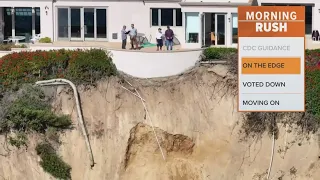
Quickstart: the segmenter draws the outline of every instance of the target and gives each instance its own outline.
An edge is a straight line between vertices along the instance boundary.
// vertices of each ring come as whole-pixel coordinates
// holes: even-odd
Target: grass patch
[[[62,160],[61,157],[58,156],[54,148],[48,143],[41,143],[37,145],[36,149],[37,155],[39,155],[41,159],[41,160],[40,164],[43,169],[54,177],[58,179],[67,180],[71,179],[71,167]]]
[[[14,146],[18,148],[19,150],[22,147],[27,147],[27,143],[28,141],[27,137],[25,133],[23,133],[19,132],[21,133],[17,133],[16,132],[15,137],[9,137],[8,141],[11,146]]]
[[[21,45],[17,45],[10,43],[8,44],[0,44],[0,51],[11,51],[12,48],[27,48],[27,46],[23,44]]]
[[[39,41],[39,43],[52,43],[52,42],[51,38],[47,37],[43,37],[45,38],[41,38]]]
[[[221,48],[211,47],[213,48],[208,48],[204,49],[202,55],[201,54],[201,59],[204,61],[223,60],[229,59],[230,56],[237,55],[238,51],[236,48]]]

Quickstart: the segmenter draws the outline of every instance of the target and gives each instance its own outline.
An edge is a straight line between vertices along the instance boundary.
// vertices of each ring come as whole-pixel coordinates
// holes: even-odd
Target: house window
[[[3,8],[5,9],[4,18],[4,37],[5,39],[9,37],[10,36],[12,36],[12,17],[11,8]]]
[[[161,20],[161,26],[173,26],[173,18],[174,20],[173,13],[173,9],[161,9],[161,17],[160,22]]]
[[[232,42],[233,44],[237,44],[238,42],[238,14],[232,14]]]
[[[182,14],[181,9],[176,9],[176,26],[182,26]]]
[[[186,34],[186,43],[198,43],[199,41],[200,26],[200,22],[199,13],[191,12],[186,12],[185,16],[186,22],[186,28],[185,26]]]
[[[25,8],[24,8],[21,7],[13,9],[15,10],[15,27],[15,35],[18,36],[25,36],[27,33],[29,36],[32,35],[32,8],[27,7]]]
[[[182,14],[181,9],[164,8],[158,9],[160,8],[151,8],[151,25],[154,26],[182,26]]]
[[[41,8],[37,7],[35,9],[35,34],[40,34],[40,9]]]
[[[158,23],[159,17],[158,9],[151,9],[151,16],[152,22],[152,26],[158,26],[159,22]]]

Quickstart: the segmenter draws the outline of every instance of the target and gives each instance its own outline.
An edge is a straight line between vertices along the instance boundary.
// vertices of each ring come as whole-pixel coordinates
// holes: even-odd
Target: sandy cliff
[[[233,92],[235,87],[227,84],[233,82],[232,77],[226,76],[224,69],[217,67],[213,68],[199,67],[183,75],[164,79],[152,80],[140,80],[127,78],[137,89],[144,99],[165,157],[164,160],[158,145],[150,122],[140,99],[123,89],[118,78],[114,78],[98,83],[97,88],[79,88],[84,116],[89,134],[96,165],[91,169],[86,147],[81,131],[77,123],[75,105],[72,93],[66,88],[61,87],[54,89],[55,101],[52,105],[57,113],[71,114],[75,128],[61,135],[62,142],[59,151],[64,160],[72,166],[72,179],[77,180],[219,180],[252,180],[266,179],[271,153],[272,138],[266,134],[260,139],[250,139],[246,141],[239,141],[243,137],[239,133],[243,116],[236,112],[236,97]],[[280,124],[280,137],[276,140],[271,174],[270,179],[280,179],[315,180],[320,178],[319,141],[317,135],[312,135],[308,141],[301,136],[297,136],[294,129]],[[38,164],[39,159],[35,153],[34,148],[37,137],[30,137],[30,144],[27,151],[23,150],[15,150],[12,146],[9,156],[0,156],[0,179],[13,180],[42,180],[51,179]],[[0,154],[5,155],[8,151],[0,145]],[[1,137],[2,145],[5,139]]]

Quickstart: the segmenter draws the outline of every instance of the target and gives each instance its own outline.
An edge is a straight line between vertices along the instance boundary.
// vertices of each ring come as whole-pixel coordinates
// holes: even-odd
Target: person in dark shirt
[[[174,33],[172,29],[170,29],[170,26],[167,26],[167,31],[166,29],[165,34],[166,42],[167,50],[172,50],[173,43]]]

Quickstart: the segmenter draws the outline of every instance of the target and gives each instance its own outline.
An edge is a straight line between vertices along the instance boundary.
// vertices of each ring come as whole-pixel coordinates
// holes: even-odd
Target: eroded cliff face
[[[155,80],[139,80],[131,78],[126,78],[138,91],[144,99],[155,130],[153,131],[150,120],[140,99],[121,87],[122,86],[130,88],[118,79],[114,78],[101,82],[94,88],[79,88],[84,116],[96,164],[91,169],[87,151],[80,127],[78,126],[75,103],[72,92],[66,88],[60,87],[56,89],[51,88],[55,97],[53,105],[55,113],[71,114],[75,128],[61,135],[62,144],[59,149],[59,153],[67,163],[72,166],[72,179],[77,180],[216,180],[236,180],[265,179],[269,165],[272,142],[272,138],[266,135],[259,139],[250,139],[246,141],[240,141],[241,137],[239,133],[243,116],[237,112],[236,105],[235,86],[227,85],[234,81],[220,68],[209,69],[205,67],[200,67],[180,76]],[[272,167],[270,179],[280,179],[315,180],[320,178],[319,141],[317,136],[313,135],[307,140],[301,136],[297,136],[293,128],[279,124],[280,128],[279,138],[276,140]],[[45,180],[50,178],[39,165],[39,159],[33,149],[37,141],[37,136],[30,136],[28,150],[17,150],[11,147],[9,152],[2,144],[0,148],[0,178],[14,180]],[[164,160],[154,134],[157,134],[165,159]],[[3,144],[5,138],[1,136],[1,143]]]

